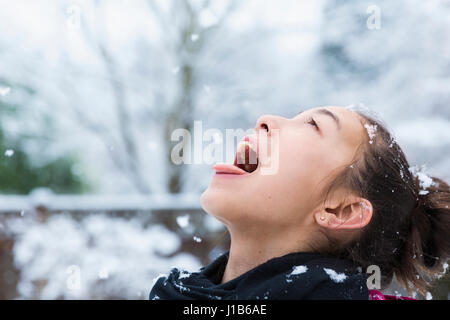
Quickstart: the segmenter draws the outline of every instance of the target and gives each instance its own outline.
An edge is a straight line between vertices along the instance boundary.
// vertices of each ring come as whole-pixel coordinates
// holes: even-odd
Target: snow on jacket
[[[221,284],[221,280],[228,260],[229,252],[225,252],[207,266],[202,268],[197,272],[188,272],[174,267],[168,275],[161,275],[156,281],[149,295],[149,299],[178,300],[207,300],[216,299],[231,300],[235,299],[242,300],[274,299],[283,300],[357,299],[368,300],[369,296],[367,285],[367,275],[359,270],[349,261],[316,253],[297,252],[274,258],[267,261],[231,280]]]

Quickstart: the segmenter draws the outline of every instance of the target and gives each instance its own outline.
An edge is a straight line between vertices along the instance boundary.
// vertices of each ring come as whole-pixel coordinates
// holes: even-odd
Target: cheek
[[[324,161],[325,156],[321,148],[310,142],[300,142],[294,147],[284,147],[280,152],[280,168],[281,178],[291,182],[294,185],[302,184],[313,181],[314,176],[317,176],[317,173],[323,172],[326,166]]]
[[[278,200],[278,203],[289,208],[298,208],[298,206],[304,206],[307,199],[313,195],[312,193],[318,182],[326,176],[328,166],[322,152],[315,146],[310,143],[298,143],[295,148],[284,146],[280,146],[279,169],[277,175],[261,176],[263,182],[258,186]]]

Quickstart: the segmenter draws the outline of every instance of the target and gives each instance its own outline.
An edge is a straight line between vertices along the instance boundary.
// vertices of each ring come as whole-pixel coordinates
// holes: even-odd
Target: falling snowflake
[[[206,93],[210,93],[211,91],[211,87],[207,85],[205,85],[204,84],[203,89]]]
[[[10,87],[6,87],[0,86],[0,95],[4,97],[5,96],[11,91],[11,88]]]
[[[204,28],[207,28],[216,24],[217,24],[218,20],[218,19],[211,10],[207,9],[203,9],[200,13],[199,20],[200,25]]]
[[[148,143],[148,146],[150,150],[156,150],[158,148],[158,144],[156,142],[152,141]]]
[[[177,224],[182,228],[184,228],[188,226],[189,222],[189,215],[184,215],[182,216],[178,216],[176,219]]]
[[[191,37],[191,41],[195,42],[199,39],[199,35],[197,34],[192,34]]]
[[[98,273],[99,280],[100,279],[108,279],[109,277],[109,272],[107,268],[102,268]]]
[[[10,149],[7,149],[4,154],[6,157],[10,157],[14,155],[14,150]]]
[[[177,66],[172,68],[172,72],[173,74],[177,74],[180,70],[180,68],[181,67]]]
[[[195,236],[194,235],[193,240],[198,243],[202,242],[202,239],[199,237]]]

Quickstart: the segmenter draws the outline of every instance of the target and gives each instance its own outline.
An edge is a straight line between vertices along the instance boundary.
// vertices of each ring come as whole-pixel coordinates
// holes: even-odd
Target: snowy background
[[[88,299],[120,298],[145,299],[156,276],[174,266],[195,269],[211,260],[221,250],[216,241],[223,230],[222,226],[205,215],[198,203],[199,194],[207,187],[212,172],[209,164],[174,165],[169,159],[171,148],[170,133],[177,128],[192,129],[194,121],[201,120],[204,129],[251,129],[260,115],[270,113],[291,117],[301,110],[323,105],[346,105],[362,103],[380,116],[395,135],[412,165],[425,165],[430,174],[450,182],[450,89],[450,2],[441,0],[420,1],[248,0],[146,0],[120,1],[0,0],[0,232],[0,298]],[[448,299],[449,286],[446,279],[432,294],[433,298]]]

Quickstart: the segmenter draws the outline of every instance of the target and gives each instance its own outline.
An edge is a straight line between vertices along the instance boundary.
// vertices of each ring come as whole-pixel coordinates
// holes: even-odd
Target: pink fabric
[[[381,292],[377,290],[369,290],[369,300],[418,300],[413,298],[408,297],[391,295],[385,295]]]

